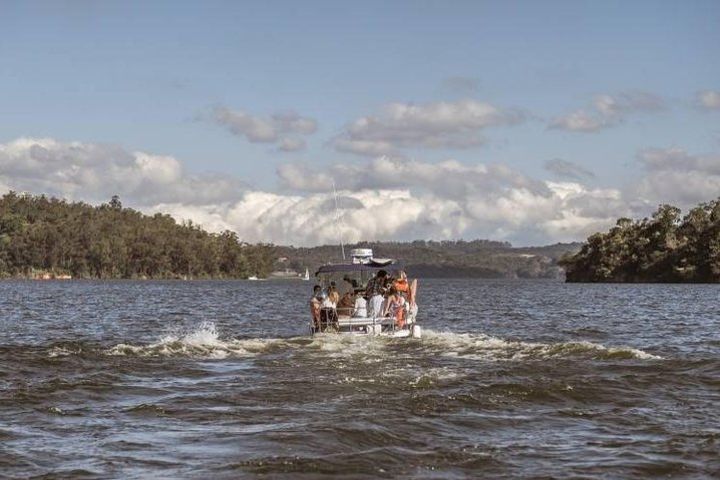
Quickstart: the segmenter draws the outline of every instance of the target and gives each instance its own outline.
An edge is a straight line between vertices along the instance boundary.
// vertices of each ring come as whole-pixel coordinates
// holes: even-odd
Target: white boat
[[[417,307],[416,302],[417,282],[413,281],[408,287],[409,298],[405,301],[399,318],[382,316],[380,311],[361,317],[353,308],[337,306],[337,308],[326,307],[321,309],[319,318],[311,318],[310,325],[311,334],[368,335],[400,338],[407,337],[420,338],[422,334],[421,328],[416,322]],[[332,285],[336,288],[341,297],[348,295],[364,295],[368,282],[381,270],[387,271],[389,279],[399,279],[403,272],[403,264],[394,259],[374,259],[372,249],[355,249],[350,251],[351,261],[347,263],[322,265],[316,273],[317,284],[321,286],[324,292]]]
[[[309,273],[309,269],[307,267],[304,276],[301,278],[305,281],[309,281],[310,279]]]
[[[256,276],[251,276],[246,279],[248,280],[253,281],[257,281],[260,279]]]

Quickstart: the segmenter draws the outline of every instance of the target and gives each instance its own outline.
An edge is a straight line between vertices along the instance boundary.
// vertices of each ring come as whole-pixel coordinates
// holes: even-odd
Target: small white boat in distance
[[[328,289],[332,286],[339,294],[340,300],[334,308],[324,303],[318,314],[314,313],[310,323],[311,334],[370,335],[400,338],[405,337],[420,338],[422,334],[421,327],[416,324],[417,307],[416,302],[417,282],[408,283],[405,277],[402,263],[394,259],[382,259],[374,258],[372,249],[355,249],[350,252],[351,259],[349,263],[322,265],[315,274],[318,284],[322,289],[322,299],[326,298]],[[395,302],[394,316],[384,316],[385,302],[378,312],[373,312],[370,299],[366,299],[368,303],[365,308],[358,308],[355,302],[358,298],[365,296],[368,283],[380,271],[387,272],[386,283],[387,287],[405,284],[400,308]]]
[[[248,280],[253,281],[257,281],[260,279],[256,276],[251,276],[246,279]]]
[[[310,279],[309,273],[309,269],[307,267],[304,276],[301,278],[305,281],[309,281]]]

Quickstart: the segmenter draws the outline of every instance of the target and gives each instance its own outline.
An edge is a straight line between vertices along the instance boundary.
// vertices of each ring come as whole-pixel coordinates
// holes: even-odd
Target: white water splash
[[[119,344],[105,351],[106,354],[119,356],[186,357],[217,359],[251,357],[274,348],[299,351],[316,351],[332,357],[363,357],[364,363],[385,362],[388,345],[404,344],[412,348],[414,355],[437,355],[467,359],[488,360],[537,360],[562,358],[629,359],[654,360],[662,358],[638,349],[623,346],[611,347],[585,341],[550,343],[541,343],[509,341],[483,334],[456,333],[447,331],[424,330],[423,339],[390,339],[382,337],[325,334],[312,337],[232,339],[221,339],[214,322],[204,322],[192,331],[164,336],[157,342],[145,345]],[[50,355],[66,355],[76,352],[54,351]]]
[[[49,350],[47,354],[49,358],[63,357],[73,355],[78,355],[82,353],[82,348],[79,347],[75,348],[58,347],[54,347]]]
[[[123,355],[161,357],[183,356],[219,359],[230,357],[250,357],[265,350],[274,343],[283,341],[278,339],[233,339],[223,340],[219,338],[219,334],[213,322],[203,322],[196,329],[184,334],[174,335],[168,335],[162,338],[158,342],[147,345],[118,344],[105,352],[110,355],[122,356]]]
[[[626,346],[610,347],[586,341],[550,343],[537,343],[531,342],[509,341],[482,334],[475,334],[447,332],[438,332],[426,329],[424,333],[423,345],[436,350],[440,355],[485,360],[523,360],[561,358],[586,357],[601,359],[634,359],[649,360],[662,358],[638,349]]]
[[[331,356],[348,357],[352,357],[358,355],[369,357],[382,355],[388,343],[394,340],[385,337],[361,335],[321,334],[317,334],[312,337],[312,341],[308,344],[308,348],[321,351]],[[372,362],[371,358],[366,360]]]

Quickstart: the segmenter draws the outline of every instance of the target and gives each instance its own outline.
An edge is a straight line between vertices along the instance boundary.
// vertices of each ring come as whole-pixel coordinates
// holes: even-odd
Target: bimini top
[[[399,270],[403,269],[403,264],[397,260],[391,259],[372,259],[366,263],[338,264],[334,264],[324,265],[319,268],[316,274],[326,273],[343,272],[372,271],[378,271],[382,269],[393,270]]]

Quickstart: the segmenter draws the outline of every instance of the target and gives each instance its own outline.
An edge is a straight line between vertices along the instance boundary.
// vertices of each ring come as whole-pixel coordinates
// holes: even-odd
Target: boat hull
[[[340,319],[334,324],[328,325],[320,331],[311,330],[313,335],[342,336],[373,336],[393,338],[421,338],[422,334],[422,328],[413,322],[406,325],[402,328],[396,327],[391,319]]]

